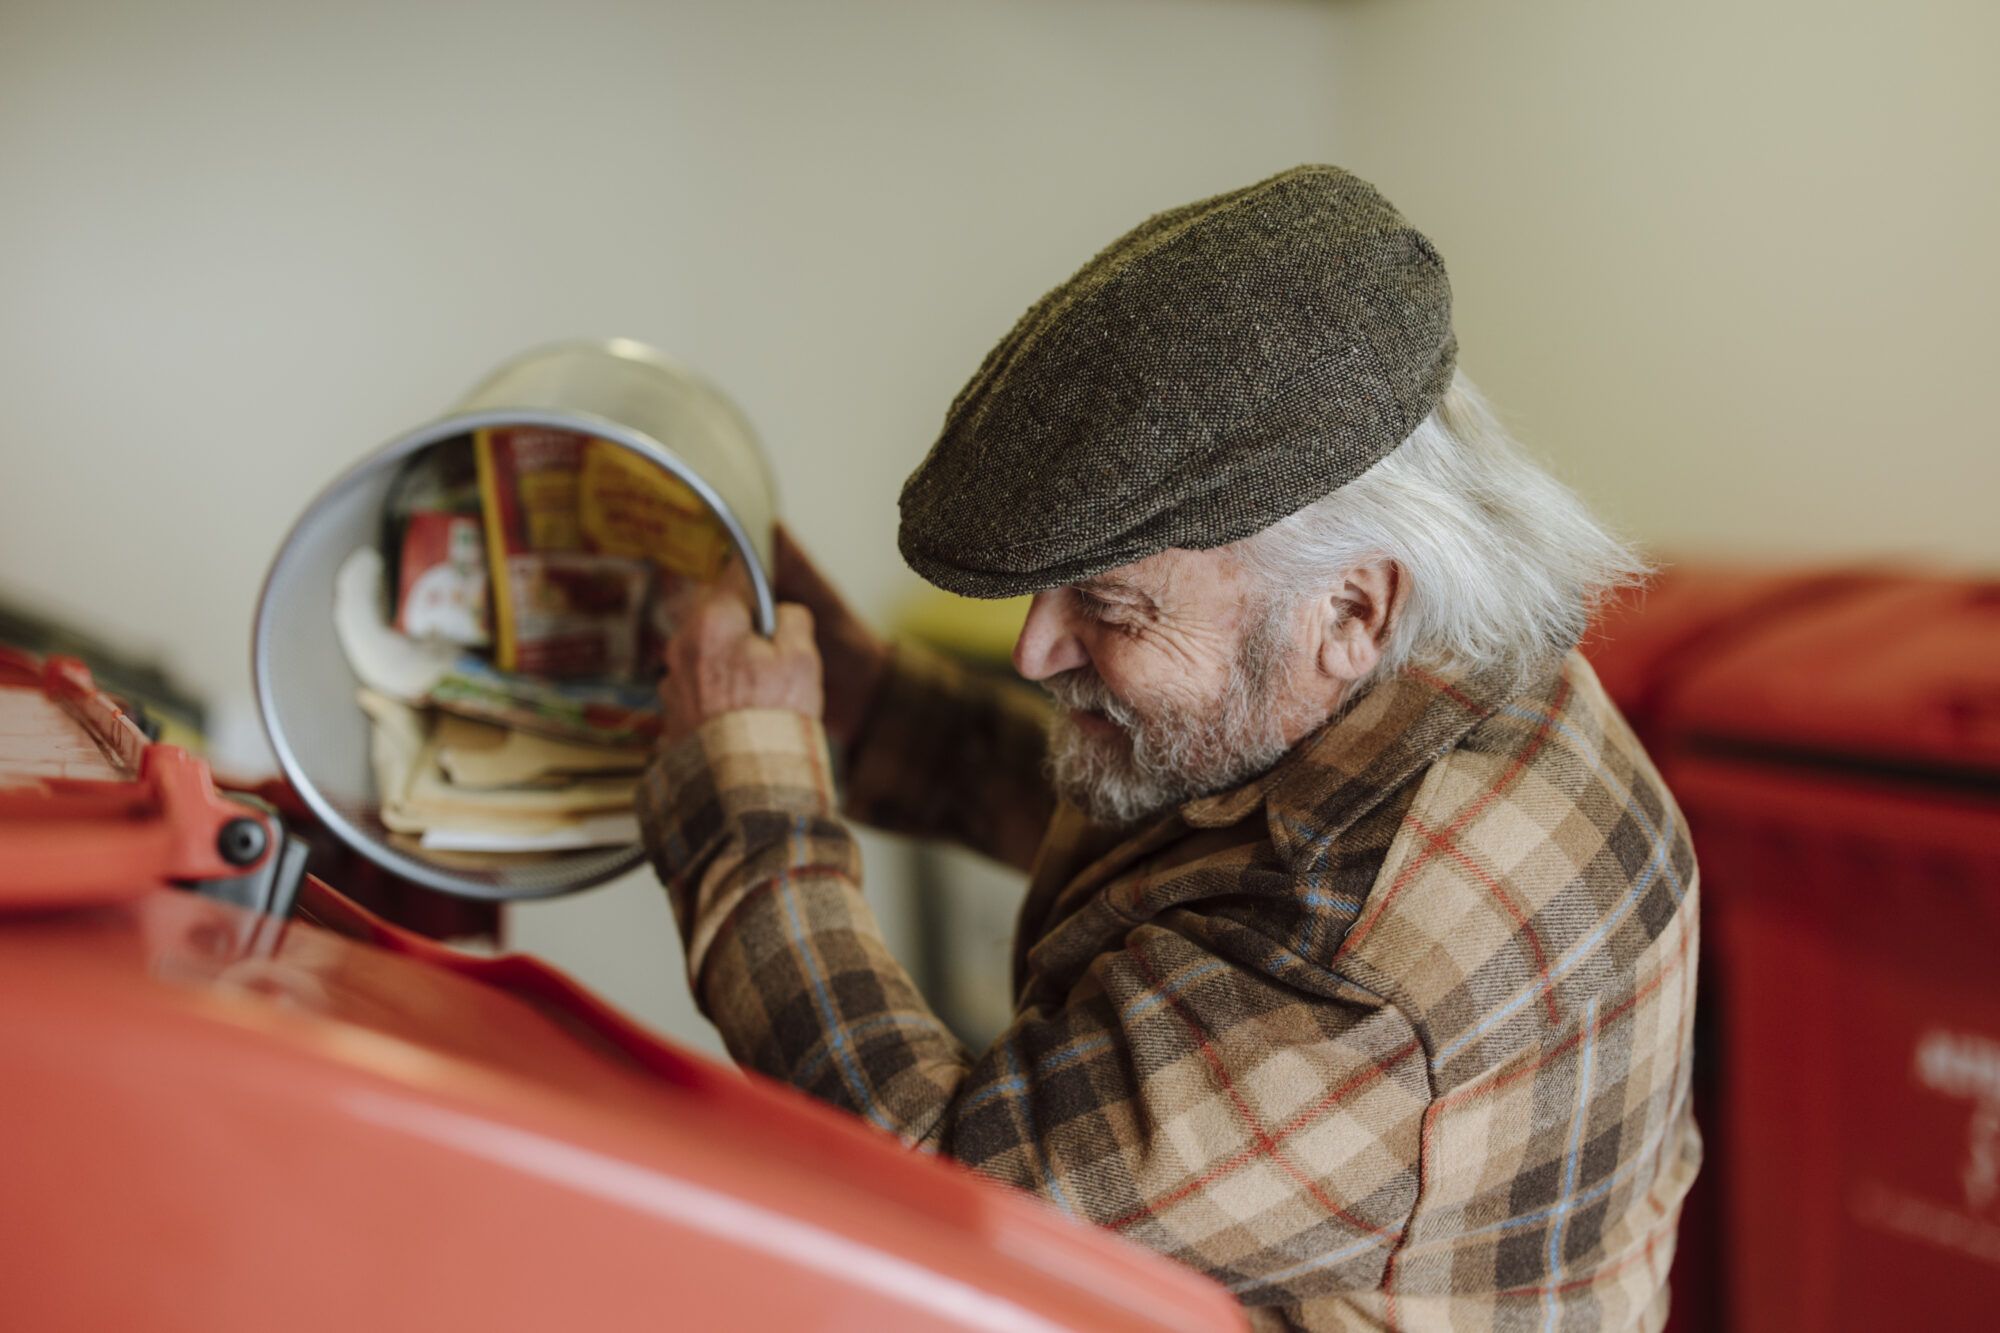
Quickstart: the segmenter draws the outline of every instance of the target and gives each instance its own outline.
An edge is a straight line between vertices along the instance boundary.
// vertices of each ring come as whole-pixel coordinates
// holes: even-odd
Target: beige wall
[[[0,589],[157,652],[235,720],[231,752],[248,755],[246,640],[258,579],[286,526],[312,491],[366,449],[436,412],[503,355],[548,338],[617,332],[656,341],[719,377],[760,425],[779,468],[787,515],[868,610],[883,615],[909,583],[893,550],[894,492],[976,359],[1031,299],[1142,214],[1307,159],[1343,161],[1375,179],[1443,246],[1458,287],[1464,359],[1538,450],[1639,536],[1666,550],[1836,554],[1920,552],[2000,565],[1995,430],[1975,394],[1991,373],[2000,218],[1995,9],[1976,3],[1491,4],[1464,0],[1132,0],[370,4],[301,6],[18,0],[0,9],[0,402]],[[658,888],[638,879],[518,914],[519,937],[662,1026],[696,1035]],[[871,841],[870,875],[891,886],[900,863]]]
[[[777,465],[786,515],[867,610],[883,615],[909,585],[893,544],[894,494],[976,361],[1029,303],[1112,235],[1155,209],[1335,150],[1329,63],[1336,15],[1318,4],[1205,0],[868,0],[287,4],[16,1],[0,7],[0,402],[0,588],[155,651],[238,720],[229,750],[249,754],[247,639],[257,584],[286,527],[313,491],[367,449],[440,411],[499,358],[547,338],[617,333],[655,341],[716,376],[757,422]],[[519,943],[556,959],[656,1023],[696,1035],[658,886],[642,878],[516,914]],[[871,842],[870,876],[891,887],[901,864]]]
[[[1990,394],[2000,350],[2000,213],[2000,8],[1974,0],[1767,0],[1638,5],[1576,0],[1491,5],[1461,0],[1362,0],[1344,5],[1335,80],[1343,152],[1439,242],[1453,276],[1464,365],[1501,405],[1524,438],[1635,535],[1665,552],[1840,556],[1924,555],[2000,570],[2000,433]]]

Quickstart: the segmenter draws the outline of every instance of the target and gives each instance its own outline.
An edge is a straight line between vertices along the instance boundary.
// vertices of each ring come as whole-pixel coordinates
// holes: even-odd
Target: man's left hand
[[[748,607],[739,595],[722,588],[706,591],[681,620],[680,629],[665,646],[666,673],[658,687],[662,704],[662,743],[671,744],[694,732],[701,724],[718,715],[739,709],[783,709],[820,720],[824,706],[823,671],[815,644],[812,614],[802,605],[787,603],[777,605],[774,637],[767,639],[755,632]]]

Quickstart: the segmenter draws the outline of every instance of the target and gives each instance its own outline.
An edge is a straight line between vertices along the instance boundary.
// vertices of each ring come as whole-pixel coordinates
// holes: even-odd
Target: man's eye
[[[1076,593],[1076,605],[1081,616],[1090,623],[1101,625],[1124,634],[1137,634],[1143,629],[1144,621],[1137,608],[1125,603],[1108,601],[1078,589]]]
[[[1077,589],[1076,598],[1079,611],[1087,619],[1102,622],[1114,619],[1119,608],[1089,593]]]

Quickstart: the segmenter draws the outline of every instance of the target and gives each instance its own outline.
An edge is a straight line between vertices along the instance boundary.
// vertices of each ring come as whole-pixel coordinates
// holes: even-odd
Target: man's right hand
[[[889,644],[866,625],[810,559],[782,523],[776,529],[774,585],[775,600],[803,604],[812,614],[815,640],[824,665],[825,725],[830,738],[841,745],[852,741],[860,729],[888,667]]]

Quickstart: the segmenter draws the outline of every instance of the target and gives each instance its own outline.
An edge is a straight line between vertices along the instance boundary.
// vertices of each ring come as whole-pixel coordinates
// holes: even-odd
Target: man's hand
[[[738,593],[720,588],[705,591],[681,619],[680,628],[665,648],[667,671],[660,684],[663,744],[678,741],[715,716],[738,709],[785,709],[819,720],[824,712],[822,665],[814,641],[812,612],[798,604],[782,603],[776,607],[775,636],[767,640],[754,630],[748,606]]]
[[[832,740],[844,744],[855,738],[887,670],[889,647],[852,611],[832,584],[822,575],[782,524],[776,531],[774,594],[783,601],[799,603],[810,612],[818,649],[825,662],[825,725]]]

